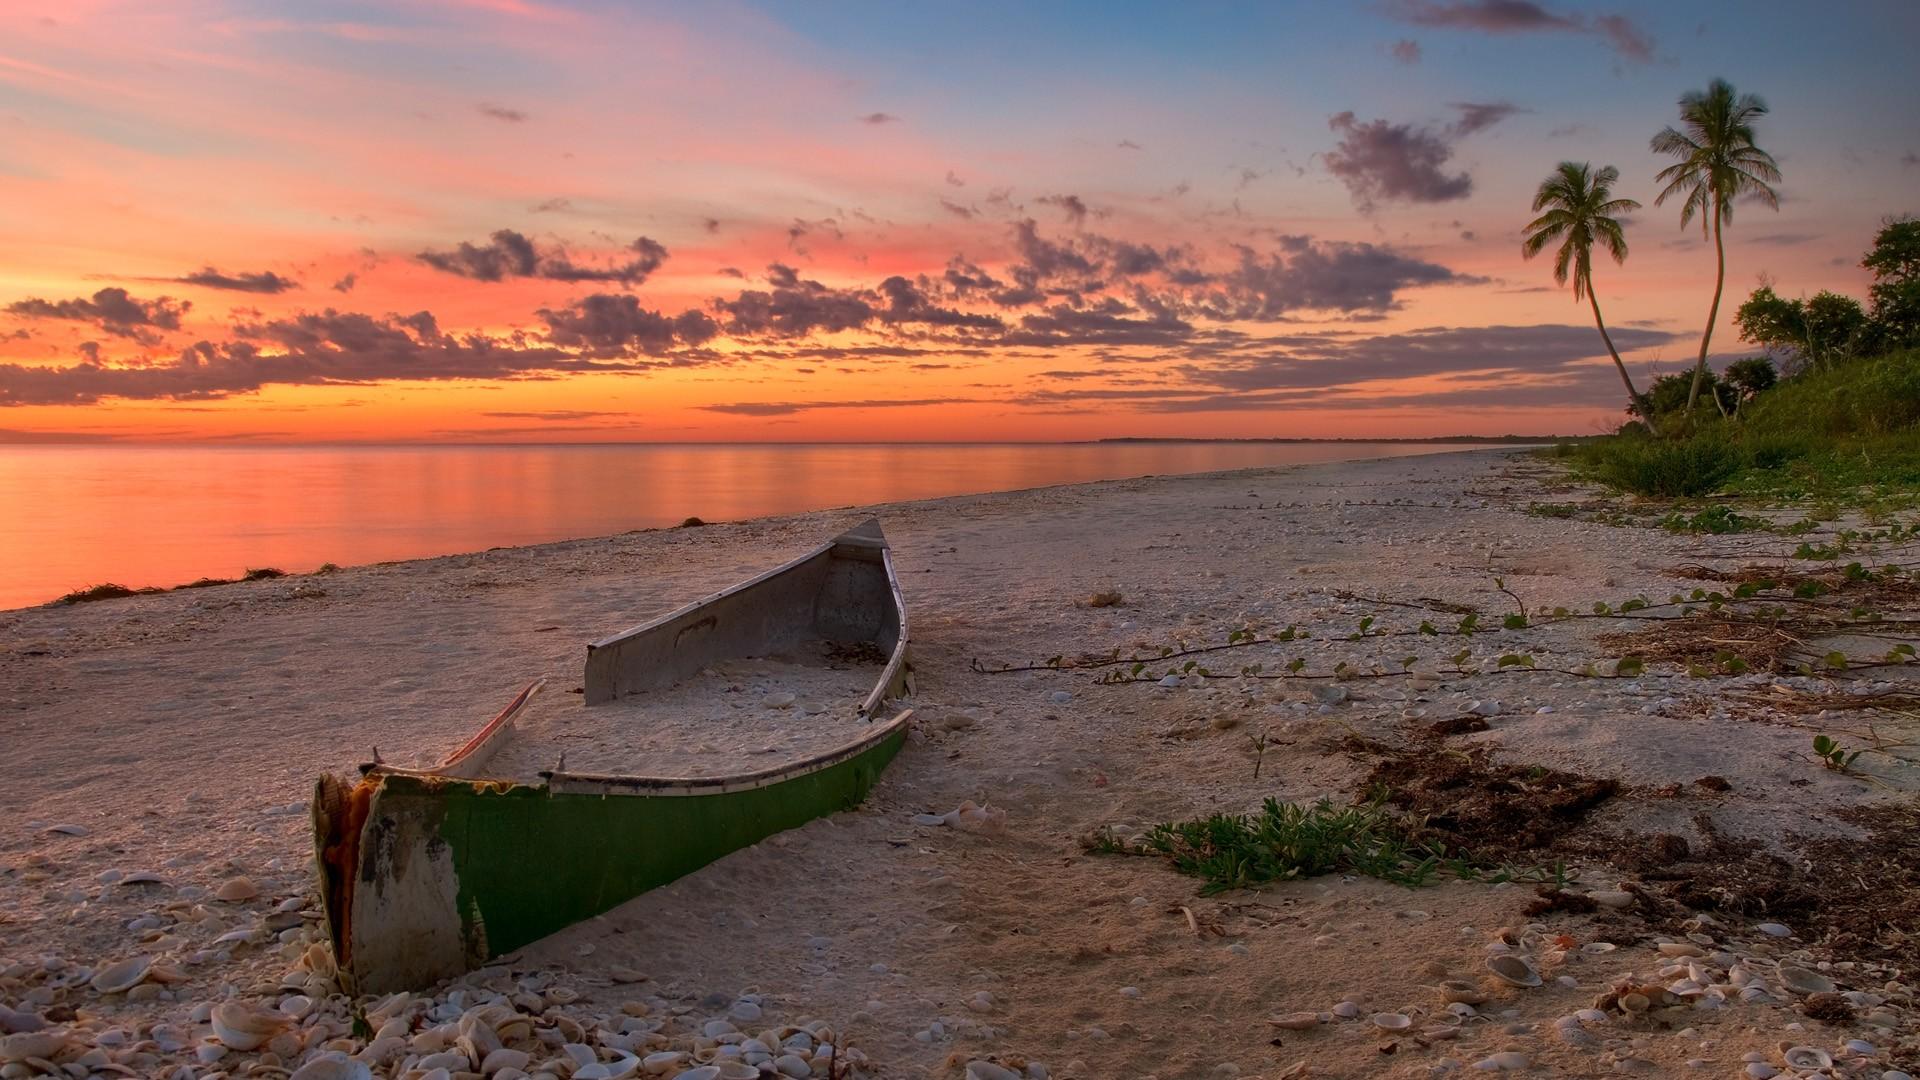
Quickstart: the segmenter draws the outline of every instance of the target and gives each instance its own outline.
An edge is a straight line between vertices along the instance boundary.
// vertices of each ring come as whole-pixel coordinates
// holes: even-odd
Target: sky
[[[1646,204],[1628,220],[1629,259],[1595,267],[1600,307],[1636,379],[1685,369],[1697,351],[1713,284],[1713,247],[1657,195],[1649,137],[1677,118],[1677,98],[1719,76],[1767,101],[1758,141],[1781,163],[1780,208],[1740,204],[1727,237],[1727,294],[1711,350],[1721,360],[1745,354],[1730,313],[1763,278],[1784,295],[1866,291],[1859,259],[1883,218],[1920,211],[1920,121],[1909,51],[1920,21],[1912,1],[1666,3],[1470,0],[1231,4],[618,3],[506,0],[261,3],[242,0],[11,0],[0,13],[0,442],[157,440],[317,442],[1064,440],[1112,437],[1354,437],[1596,432],[1619,424],[1625,397],[1586,307],[1518,248],[1535,186],[1563,159],[1618,167],[1617,194]]]

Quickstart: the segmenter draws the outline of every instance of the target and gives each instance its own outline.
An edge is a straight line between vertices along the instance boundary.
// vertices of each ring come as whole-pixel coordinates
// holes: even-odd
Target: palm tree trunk
[[[1713,217],[1713,235],[1716,248],[1717,262],[1716,285],[1708,320],[1703,333],[1699,356],[1690,389],[1687,405],[1687,415],[1691,415],[1702,387],[1705,373],[1710,340],[1717,318],[1717,312],[1723,293],[1725,260],[1721,231],[1721,204],[1716,195],[1711,210]],[[1725,413],[1716,393],[1716,405]]]
[[[1631,406],[1637,407],[1643,420],[1651,427],[1653,420],[1650,407],[1641,397],[1631,380],[1630,375],[1614,345],[1606,328],[1597,303],[1597,298],[1591,281],[1589,280],[1586,291],[1600,332],[1626,388]]]

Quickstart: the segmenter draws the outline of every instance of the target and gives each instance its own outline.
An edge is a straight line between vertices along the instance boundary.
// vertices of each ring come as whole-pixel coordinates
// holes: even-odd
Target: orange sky
[[[986,6],[961,16],[856,5],[825,11],[713,4],[626,9],[527,2],[273,5],[224,0],[9,4],[0,24],[0,438],[327,441],[1057,440],[1122,436],[1338,436],[1592,432],[1619,423],[1622,393],[1585,308],[1517,253],[1532,186],[1565,156],[1620,165],[1620,194],[1643,200],[1628,265],[1600,267],[1600,301],[1637,377],[1683,368],[1696,348],[1711,284],[1711,250],[1654,201],[1648,136],[1670,120],[1676,95],[1722,73],[1775,103],[1761,134],[1787,174],[1780,211],[1742,206],[1730,234],[1727,312],[1767,273],[1782,292],[1865,291],[1857,260],[1881,216],[1912,209],[1914,118],[1874,116],[1822,67],[1871,74],[1897,7],[1829,19],[1795,66],[1759,46],[1796,28],[1630,9],[1637,38],[1572,5],[1542,23],[1497,23],[1483,3],[1243,13],[1240,27],[1190,21],[1085,29],[1068,11]],[[1723,316],[1715,355],[1743,350]]]

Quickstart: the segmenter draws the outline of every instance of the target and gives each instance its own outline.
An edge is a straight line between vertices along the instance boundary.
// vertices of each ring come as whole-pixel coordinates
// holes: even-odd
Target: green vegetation
[[[1099,835],[1088,844],[1095,852],[1165,856],[1178,871],[1204,879],[1203,895],[1270,882],[1340,873],[1360,874],[1407,886],[1420,886],[1446,875],[1469,880],[1553,880],[1556,874],[1543,870],[1517,872],[1482,866],[1470,858],[1448,852],[1442,844],[1417,839],[1416,830],[1379,804],[1338,806],[1325,798],[1313,804],[1283,803],[1269,797],[1258,816],[1223,815],[1155,826],[1136,848],[1128,848],[1109,837]]]
[[[1615,435],[1556,448],[1555,453],[1593,478],[1632,493],[1663,497],[1695,497],[1721,491],[1800,499],[1816,493],[1828,500],[1910,500],[1920,478],[1920,327],[1904,321],[1920,315],[1920,299],[1909,312],[1909,298],[1920,297],[1920,221],[1901,219],[1887,221],[1862,263],[1876,274],[1870,310],[1845,297],[1823,292],[1809,300],[1783,300],[1763,284],[1741,308],[1737,320],[1744,338],[1783,360],[1785,375],[1766,356],[1731,363],[1722,376],[1708,372],[1697,380],[1674,373],[1652,381],[1635,411],[1640,420]],[[1689,401],[1696,380],[1708,400]]]

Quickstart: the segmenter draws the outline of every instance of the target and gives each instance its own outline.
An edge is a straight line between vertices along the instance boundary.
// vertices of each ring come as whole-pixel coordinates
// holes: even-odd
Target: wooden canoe
[[[381,993],[433,985],[603,911],[773,834],[860,803],[903,742],[911,712],[895,706],[909,691],[908,624],[890,552],[878,521],[870,520],[797,559],[634,629],[588,645],[584,689],[587,707],[670,686],[719,661],[769,654],[801,636],[861,644],[885,657],[877,680],[857,710],[858,736],[827,752],[756,770],[709,776],[608,775],[541,769],[535,782],[489,775],[489,762],[506,743],[540,685],[530,685],[473,737],[431,769],[406,769],[379,762],[363,766],[357,783],[321,776],[312,805],[319,884],[336,965],[345,988],[354,993]]]

